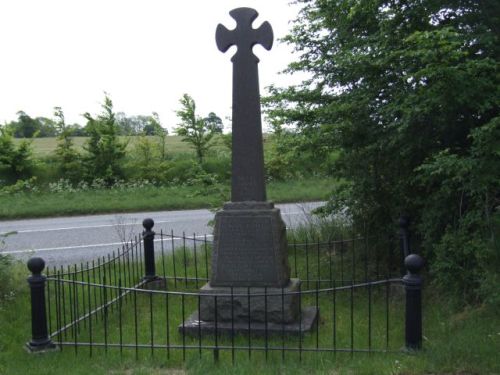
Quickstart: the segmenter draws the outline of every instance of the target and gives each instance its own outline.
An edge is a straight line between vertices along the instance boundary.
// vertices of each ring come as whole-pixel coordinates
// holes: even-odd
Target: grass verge
[[[197,352],[189,352],[184,363],[179,352],[167,359],[167,354],[157,350],[153,356],[148,350],[142,350],[137,361],[133,350],[126,351],[121,356],[119,350],[95,350],[91,359],[86,348],[80,348],[77,355],[71,347],[66,347],[63,351],[38,355],[28,354],[22,347],[30,336],[30,311],[28,290],[20,275],[25,268],[21,263],[14,266],[18,288],[0,303],[0,321],[4,323],[0,332],[0,373],[8,375],[25,374],[152,374],[294,374],[310,373],[316,374],[496,374],[500,372],[498,357],[500,346],[500,316],[489,308],[475,308],[456,313],[451,312],[445,302],[428,289],[424,303],[424,347],[422,351],[410,354],[398,353],[392,354],[336,353],[304,353],[301,361],[290,353],[282,360],[280,353],[271,353],[267,361],[263,353],[253,353],[251,360],[244,352],[239,355],[234,365],[231,364],[230,353],[222,353],[219,364],[214,362],[210,352],[204,352],[200,358]]]
[[[206,188],[197,186],[151,187],[123,189],[99,189],[86,191],[53,193],[49,192],[29,193],[21,193],[0,196],[0,219],[10,219],[40,217],[78,215],[117,212],[172,210],[203,208],[216,208],[229,198],[229,186],[218,185]],[[292,202],[322,200],[327,198],[333,184],[335,180],[323,178],[313,178],[309,179],[279,182],[272,182],[267,185],[268,198],[277,202]]]

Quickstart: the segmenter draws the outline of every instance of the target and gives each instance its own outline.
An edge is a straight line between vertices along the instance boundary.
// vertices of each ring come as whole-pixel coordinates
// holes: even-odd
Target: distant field
[[[57,143],[57,139],[54,137],[48,137],[46,138],[35,138],[32,140],[33,150],[36,157],[43,157],[49,155],[56,149]],[[180,153],[185,153],[194,152],[188,143],[182,141],[180,136],[168,136],[166,142],[167,153],[173,154]],[[73,137],[74,143],[77,150],[81,151],[84,144],[88,137]],[[119,138],[123,141],[128,141],[128,148],[132,149],[139,136],[123,136]],[[224,148],[220,139],[215,138],[214,141],[216,144],[213,148]],[[14,139],[15,143],[20,143],[23,139]],[[151,136],[147,136],[151,140],[156,137]]]

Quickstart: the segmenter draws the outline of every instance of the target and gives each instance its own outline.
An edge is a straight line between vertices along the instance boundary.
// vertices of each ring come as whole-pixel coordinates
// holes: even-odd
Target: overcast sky
[[[241,6],[253,7],[260,13],[253,26],[258,27],[264,21],[269,21],[274,29],[275,41],[271,51],[266,51],[260,46],[253,47],[260,60],[259,68],[261,92],[271,83],[286,84],[291,82],[289,77],[277,75],[292,58],[290,47],[276,41],[286,34],[290,26],[289,21],[295,18],[298,9],[287,0],[183,0],[179,1],[155,0],[1,0],[0,5],[0,123],[16,119],[16,111],[23,110],[33,117],[39,116],[52,117],[54,105],[62,107],[68,122],[84,123],[82,112],[99,113],[105,90],[110,94],[117,112],[122,111],[130,115],[159,113],[163,125],[171,129],[178,123],[174,111],[179,108],[179,100],[183,93],[189,93],[196,101],[198,114],[204,116],[212,110],[223,119],[226,127],[231,126],[225,118],[231,114],[231,87],[233,47],[223,55],[217,48],[215,42],[215,29],[218,23],[222,23],[231,30],[236,24],[227,12]]]

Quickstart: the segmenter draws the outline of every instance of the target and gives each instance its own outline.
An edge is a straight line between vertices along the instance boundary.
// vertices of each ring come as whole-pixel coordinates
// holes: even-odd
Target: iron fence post
[[[151,281],[156,279],[155,261],[154,248],[154,241],[155,233],[152,229],[154,225],[154,221],[150,218],[145,218],[142,223],[145,230],[144,230],[142,234],[144,247],[144,254],[145,274],[143,278],[144,280]]]
[[[406,296],[405,329],[405,341],[406,349],[411,350],[417,350],[421,348],[422,344],[422,308],[421,295],[423,278],[419,274],[424,265],[424,261],[422,257],[416,254],[410,254],[405,259],[405,265],[408,272],[402,279],[405,288]]]
[[[40,352],[57,348],[49,336],[47,326],[45,291],[46,276],[42,275],[41,273],[45,267],[45,263],[43,259],[38,257],[34,257],[27,262],[27,266],[32,274],[27,280],[29,285],[31,298],[32,337],[30,341],[26,343],[26,347],[29,352]]]

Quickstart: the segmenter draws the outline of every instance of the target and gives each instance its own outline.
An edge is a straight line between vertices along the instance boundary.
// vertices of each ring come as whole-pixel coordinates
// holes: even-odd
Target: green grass
[[[150,187],[120,190],[116,189],[103,189],[74,192],[52,193],[48,192],[32,193],[20,193],[13,195],[0,195],[0,219],[6,219],[104,213],[111,212],[130,212],[146,210],[173,210],[216,207],[229,198],[228,194],[229,186],[220,186],[212,187],[208,190],[195,186],[175,186],[173,187]],[[308,201],[326,199],[334,182],[330,179],[311,178],[302,180],[269,183],[267,187],[268,198],[277,202]]]
[[[36,138],[32,139],[32,144],[34,155],[37,157],[42,157],[50,155],[55,151],[57,144],[57,138],[53,137],[46,137],[42,138]],[[166,140],[166,149],[168,153],[172,154],[193,152],[190,146],[187,142],[182,142],[181,137],[172,135],[174,136],[168,136]],[[83,151],[83,146],[89,137],[73,137],[75,148],[79,151]],[[129,150],[133,148],[137,138],[133,136],[121,136],[120,141],[128,141],[128,148]],[[22,139],[15,138],[14,141],[16,144],[21,142]],[[153,139],[156,137],[148,136],[149,139]],[[217,141],[217,147],[222,147]]]
[[[152,356],[150,349],[141,349],[137,361],[134,349],[125,349],[122,355],[118,349],[94,349],[91,359],[88,348],[80,347],[76,355],[74,348],[65,346],[63,351],[36,355],[27,353],[22,346],[30,338],[30,320],[29,297],[27,287],[20,274],[27,273],[23,265],[18,264],[14,267],[17,283],[15,293],[7,300],[2,301],[0,307],[0,322],[7,322],[0,331],[0,373],[8,375],[29,374],[199,374],[341,374],[500,374],[500,362],[497,357],[500,347],[500,317],[494,310],[483,307],[454,313],[442,299],[429,288],[425,288],[424,311],[424,337],[423,350],[415,353],[354,353],[303,353],[301,361],[296,353],[285,353],[285,361],[282,361],[281,352],[270,352],[267,361],[264,352],[253,352],[250,360],[246,351],[236,353],[236,362],[232,366],[230,350],[220,352],[220,363],[214,363],[211,350],[203,351],[200,358],[197,350],[187,351],[184,363],[181,350],[171,350],[169,359],[166,350],[155,350]],[[391,301],[391,348],[397,350],[403,344],[401,295]],[[349,317],[348,296],[339,294],[337,304],[339,345],[349,346]],[[374,346],[383,346],[383,324],[384,298],[376,292],[373,299],[374,332],[373,336]],[[365,296],[356,293],[355,317],[356,321],[356,347],[366,346],[366,327],[360,317],[366,316]],[[139,336],[142,343],[149,343],[149,297],[138,295]],[[153,300],[155,342],[165,342],[164,295]],[[129,299],[123,306],[124,316],[124,342],[134,343],[133,314],[133,300]],[[179,297],[170,296],[170,321],[180,323],[182,319]],[[325,313],[320,322],[321,346],[332,345],[323,333],[332,330],[331,321]],[[109,328],[109,341],[117,341],[116,320],[116,309],[110,313]],[[102,322],[99,318],[94,324],[94,340],[102,341]],[[172,342],[181,343],[182,339],[175,324],[169,328]],[[315,345],[316,332],[305,335],[304,346]],[[330,301],[320,299],[320,312],[332,311]],[[187,300],[185,315],[196,308],[196,302]],[[219,345],[231,345],[231,340],[227,338],[219,340]],[[187,262],[192,273],[193,256],[188,256]],[[246,345],[245,337],[240,337],[234,342]],[[187,339],[186,344],[197,345],[197,339]],[[281,338],[277,337],[270,344],[281,345]],[[263,344],[262,339],[253,339],[252,345]],[[309,298],[303,302],[308,305],[314,304],[314,298]],[[211,344],[212,337],[203,338],[204,344]],[[182,260],[178,257],[176,264],[180,268]],[[294,345],[293,338],[286,345]],[[68,342],[73,339],[68,334]]]

